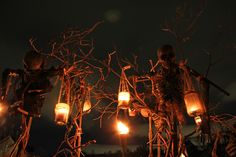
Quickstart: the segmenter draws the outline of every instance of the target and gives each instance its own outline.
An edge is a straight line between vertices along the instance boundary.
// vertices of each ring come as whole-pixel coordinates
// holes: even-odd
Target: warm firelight
[[[118,97],[118,106],[123,109],[127,109],[129,106],[128,107],[130,100],[130,93],[125,91],[121,91],[123,92],[119,92]]]
[[[133,108],[133,110],[129,108],[128,111],[129,116],[132,117],[136,116],[136,112]]]
[[[181,157],[186,157],[182,152],[180,156]]]
[[[146,118],[149,117],[149,110],[145,108],[144,108],[140,110],[141,115]]]
[[[119,121],[117,123],[117,129],[119,133],[119,134],[124,135],[129,133],[129,129],[128,126],[127,126],[123,123]]]
[[[197,117],[194,117],[195,122],[198,126],[199,125],[202,123],[202,120],[200,116],[195,116]]]
[[[187,112],[189,115],[189,116],[193,117],[201,115],[205,113],[206,111],[203,100],[202,99],[198,93],[194,91],[190,91],[192,92],[187,92],[184,97],[185,104],[186,106]]]
[[[2,101],[0,101],[0,116],[2,116],[7,112],[7,108],[6,104]]]
[[[57,105],[56,103],[55,112],[55,120],[58,125],[65,125],[67,123],[69,115],[70,107],[68,104],[64,103],[58,103]]]
[[[83,106],[83,112],[85,112],[89,113],[91,110],[91,101],[90,100],[86,100]]]

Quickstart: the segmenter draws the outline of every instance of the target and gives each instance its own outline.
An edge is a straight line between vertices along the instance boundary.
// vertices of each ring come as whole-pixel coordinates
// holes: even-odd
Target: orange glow
[[[83,112],[85,112],[89,113],[91,110],[91,104],[90,100],[86,100],[83,107]]]
[[[195,122],[198,126],[199,125],[202,123],[202,120],[200,116],[195,116],[197,117],[194,117]]]
[[[119,92],[118,97],[118,107],[119,107],[123,109],[127,109],[130,101],[130,93],[128,92],[122,91],[124,92]]]
[[[205,108],[204,103],[200,96],[197,92],[192,91],[187,93],[186,93],[184,97],[185,105],[186,105],[187,113],[190,115],[188,116],[193,116],[191,117],[202,115],[204,112],[205,114]]]
[[[131,110],[129,107],[128,112],[130,117],[132,117],[136,116],[136,111],[135,110]]]
[[[129,128],[123,123],[119,121],[117,123],[117,129],[119,133],[119,134],[123,134],[124,135],[129,133]]]
[[[56,103],[55,112],[55,120],[58,125],[65,125],[67,123],[69,115],[70,107],[68,104],[64,103],[58,103],[57,105]]]
[[[180,156],[181,157],[186,157],[182,152]]]
[[[141,115],[146,118],[149,117],[149,110],[144,108],[140,110]]]
[[[0,116],[3,116],[7,111],[7,106],[4,102],[0,101]]]

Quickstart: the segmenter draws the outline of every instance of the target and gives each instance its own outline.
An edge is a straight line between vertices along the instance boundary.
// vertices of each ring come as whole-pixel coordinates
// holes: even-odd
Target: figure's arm
[[[231,94],[229,93],[219,86],[207,78],[203,76],[198,72],[194,69],[190,67],[187,65],[186,66],[186,61],[184,64],[182,63],[179,64],[179,67],[184,70],[187,70],[189,73],[190,74],[195,77],[198,78],[199,78],[209,84],[213,86],[217,89],[223,93],[228,96]]]
[[[153,80],[155,79],[158,80],[164,78],[157,72],[147,72],[149,73],[137,74],[133,76],[137,78],[137,82],[141,82]]]
[[[5,97],[9,89],[11,78],[14,77],[22,77],[23,75],[23,70],[17,69],[18,70],[12,69],[5,69],[2,74],[2,83],[1,94],[2,98]]]

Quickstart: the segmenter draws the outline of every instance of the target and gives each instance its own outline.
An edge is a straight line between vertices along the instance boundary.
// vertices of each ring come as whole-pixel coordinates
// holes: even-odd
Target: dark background
[[[78,27],[84,29],[89,27],[98,21],[103,21],[105,22],[94,31],[91,38],[95,40],[95,53],[102,58],[114,50],[115,46],[121,55],[129,57],[134,54],[139,57],[138,62],[144,69],[148,67],[148,58],[155,60],[157,48],[166,43],[177,46],[175,38],[169,33],[161,31],[161,26],[167,21],[174,21],[179,6],[188,3],[187,8],[191,11],[187,17],[195,14],[198,6],[202,1],[194,2],[186,0],[137,0],[115,1],[106,1],[102,0],[96,1],[64,0],[23,0],[19,1],[7,0],[1,0],[0,5],[0,66],[1,70],[5,68],[22,68],[22,61],[24,54],[30,47],[28,41],[30,38],[34,38],[41,49],[46,50],[49,45],[49,41],[68,28]],[[231,97],[227,97],[212,88],[211,93],[211,98],[213,106],[217,106],[217,111],[225,112],[235,114],[236,90],[236,56],[236,33],[235,29],[236,23],[236,2],[232,0],[223,1],[219,0],[209,0],[203,13],[198,20],[195,28],[195,32],[190,41],[183,46],[183,52],[177,52],[177,57],[180,58],[180,54],[184,53],[184,57],[188,60],[189,65],[196,69],[201,73],[205,73],[208,63],[208,58],[206,51],[210,52],[214,61],[219,61],[210,69],[209,78],[231,93]],[[42,118],[34,120],[31,132],[30,146],[39,154],[43,156],[50,156],[55,150],[63,136],[64,128],[55,125],[53,121],[53,111],[56,100],[57,90],[55,89],[49,96],[46,104],[44,105]],[[98,144],[87,148],[89,152],[93,152],[97,153],[111,150],[120,149],[115,145],[119,142],[114,129],[113,119],[104,121],[104,126],[100,130],[98,121],[93,121],[95,113],[86,116],[84,123],[84,140],[96,139]],[[138,145],[146,142],[147,131],[146,120],[141,118],[132,120],[133,133],[129,136],[131,145]],[[188,123],[187,130],[192,127]],[[189,22],[187,18],[184,22]]]

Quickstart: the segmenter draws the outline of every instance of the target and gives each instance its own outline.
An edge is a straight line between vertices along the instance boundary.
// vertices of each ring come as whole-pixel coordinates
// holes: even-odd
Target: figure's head
[[[170,45],[163,45],[163,46],[159,48],[157,52],[158,60],[163,62],[170,63],[175,61],[175,52],[174,48]]]
[[[35,51],[31,50],[32,51],[29,51],[25,54],[23,62],[26,69],[29,70],[39,70],[43,68],[44,64],[44,57],[39,53]]]

